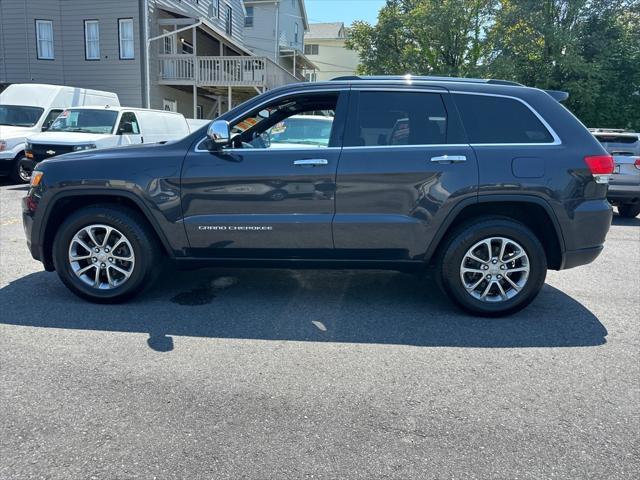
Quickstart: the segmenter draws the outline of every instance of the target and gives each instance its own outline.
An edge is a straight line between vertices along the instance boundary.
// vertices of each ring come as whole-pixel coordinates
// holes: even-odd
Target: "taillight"
[[[587,156],[584,160],[592,174],[595,182],[598,184],[608,184],[613,173],[615,165],[613,157],[610,155],[597,155],[595,156]]]
[[[640,170],[640,157],[636,157],[636,159],[634,163],[635,168],[636,168]]]
[[[612,156],[608,155],[599,155],[595,156],[589,156],[585,157],[585,162],[593,175],[611,175],[614,170],[614,161]]]

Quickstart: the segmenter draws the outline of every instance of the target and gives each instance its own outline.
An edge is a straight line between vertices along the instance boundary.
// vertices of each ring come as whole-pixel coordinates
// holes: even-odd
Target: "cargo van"
[[[182,114],[168,111],[109,106],[101,108],[89,107],[71,108],[63,111],[46,132],[38,133],[29,137],[25,150],[25,157],[20,163],[20,169],[27,182],[36,164],[50,157],[78,151],[116,147],[139,144],[151,144],[180,139],[190,134],[189,124]]]
[[[46,130],[62,111],[70,107],[83,106],[120,106],[117,94],[108,92],[56,85],[38,84],[11,84],[0,95],[0,176],[10,175],[13,181],[20,181],[19,164],[24,155],[24,148],[27,136]]]

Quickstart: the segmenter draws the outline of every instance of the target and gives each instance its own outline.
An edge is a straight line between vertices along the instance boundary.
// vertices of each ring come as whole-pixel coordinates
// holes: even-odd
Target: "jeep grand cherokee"
[[[567,269],[592,262],[602,250],[613,212],[606,200],[608,178],[613,169],[612,158],[580,122],[548,92],[502,81],[423,77],[350,77],[328,82],[287,85],[251,99],[186,138],[166,144],[72,153],[40,163],[23,206],[24,225],[31,254],[49,271],[55,270],[71,291],[90,301],[111,302],[127,300],[152,281],[163,256],[185,266],[381,268],[418,271],[431,267],[444,291],[456,304],[478,315],[505,315],[529,305],[544,285],[547,269]],[[285,149],[274,140],[287,136],[285,129],[300,127],[286,120],[294,116],[317,116],[332,125],[306,139],[303,131],[289,132],[297,141]]]

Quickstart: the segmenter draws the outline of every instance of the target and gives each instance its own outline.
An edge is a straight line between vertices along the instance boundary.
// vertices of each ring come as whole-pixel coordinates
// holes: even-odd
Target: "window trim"
[[[85,61],[101,61],[100,36],[100,23],[98,19],[83,19],[84,29]],[[88,58],[88,48],[87,27],[87,23],[96,23],[98,26],[98,38],[97,36],[98,44],[98,54],[97,58]]]
[[[34,21],[36,40],[36,52],[38,60],[55,61],[55,33],[53,25],[53,20],[43,19],[35,19]],[[38,28],[38,23],[47,23],[51,25],[51,45],[52,57],[46,57],[42,56],[40,49],[40,42]]]
[[[225,29],[225,33],[230,37],[233,37],[233,8],[231,5],[227,4],[226,5]]]
[[[252,28],[254,27],[254,23],[255,11],[253,6],[246,6],[245,9],[247,13],[245,16],[244,28]],[[248,19],[251,19],[250,25],[246,23]],[[248,15],[249,9],[251,9],[251,15]]]
[[[135,51],[135,25],[133,17],[125,17],[117,19],[118,31],[118,38],[119,60],[136,60]],[[127,20],[131,20],[132,30],[133,53],[133,57],[123,57],[122,46],[122,39],[121,22]]]
[[[469,143],[470,146],[475,147],[492,147],[515,146],[525,146],[529,147],[536,146],[555,146],[562,145],[562,141],[555,131],[543,117],[527,102],[519,97],[501,94],[496,94],[477,92],[455,91],[454,90],[450,91],[451,96],[458,94],[497,97],[515,100],[526,106],[542,124],[553,138],[553,142],[535,143],[520,143],[516,142],[512,143]],[[454,104],[455,102],[455,98],[453,98]]]

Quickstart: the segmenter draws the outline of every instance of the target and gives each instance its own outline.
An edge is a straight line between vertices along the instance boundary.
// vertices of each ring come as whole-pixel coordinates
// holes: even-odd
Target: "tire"
[[[437,259],[437,280],[445,293],[457,306],[477,316],[496,317],[512,314],[524,308],[534,300],[544,285],[547,269],[547,261],[544,249],[536,235],[525,225],[506,217],[488,216],[478,218],[466,223],[448,235]],[[491,260],[498,260],[500,247],[505,243],[504,262]],[[489,256],[487,239],[494,239],[490,242],[493,253]],[[466,288],[474,285],[480,282],[473,291]],[[476,262],[470,255],[484,262]],[[463,274],[463,266],[469,270]],[[510,284],[505,277],[510,278]]]
[[[623,204],[618,206],[618,211],[619,215],[625,218],[633,218],[637,217],[640,213],[640,204]]]
[[[30,179],[25,180],[20,176],[21,168],[21,161],[23,157],[21,152],[15,159],[14,158],[9,176],[10,180],[14,183],[21,184],[29,183]]]
[[[98,303],[118,303],[128,300],[152,284],[161,268],[162,254],[155,235],[144,217],[130,209],[116,205],[96,205],[81,209],[69,216],[56,233],[53,244],[53,262],[60,279],[73,293],[86,300]],[[100,253],[94,254],[94,245],[98,245],[104,241],[107,236],[107,249],[101,249]],[[81,243],[90,248],[91,258],[72,262],[71,255],[75,258],[82,258],[88,253]],[[87,273],[80,276],[74,272],[89,268]],[[109,245],[115,248],[112,252],[108,249]],[[121,242],[121,234],[126,240]],[[98,243],[91,242],[93,237]],[[95,282],[99,282],[99,286],[95,287]],[[90,229],[92,236],[87,235]],[[131,260],[118,260],[127,258]],[[101,269],[100,265],[107,267]]]

